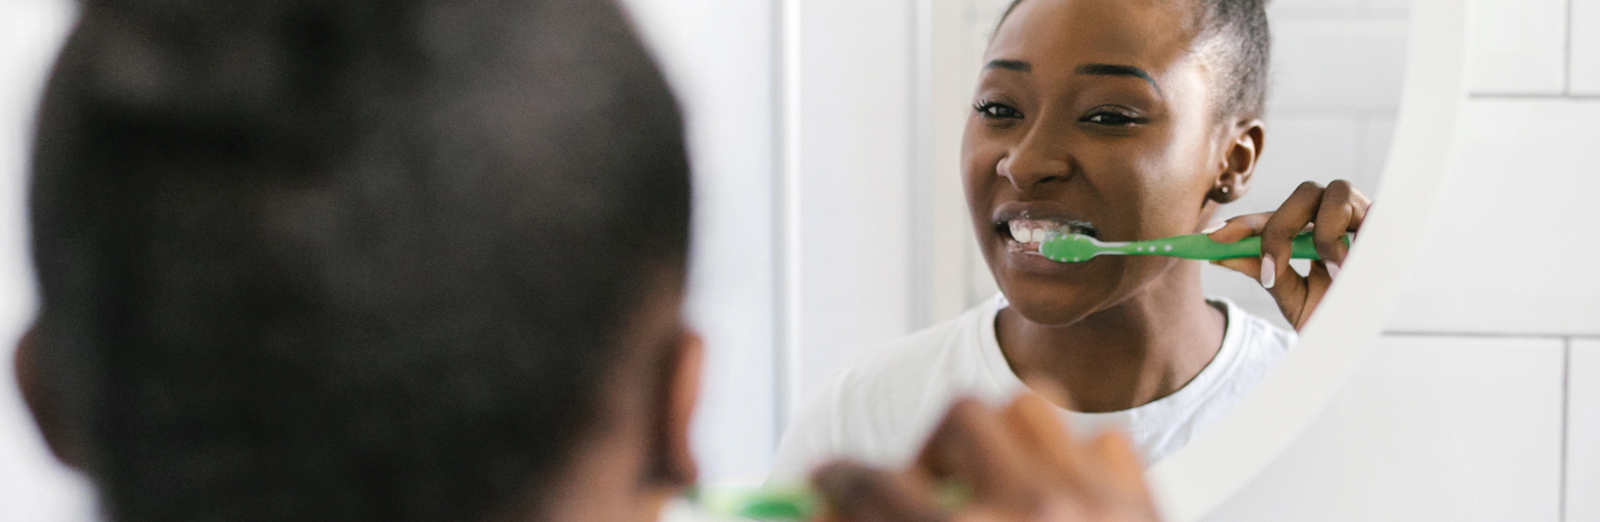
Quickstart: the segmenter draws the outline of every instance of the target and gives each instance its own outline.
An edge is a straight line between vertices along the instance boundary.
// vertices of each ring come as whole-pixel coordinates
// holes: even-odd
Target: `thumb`
[[[1260,258],[1252,257],[1242,257],[1211,261],[1211,264],[1232,270],[1248,276],[1254,279],[1258,278],[1260,274],[1261,262]]]

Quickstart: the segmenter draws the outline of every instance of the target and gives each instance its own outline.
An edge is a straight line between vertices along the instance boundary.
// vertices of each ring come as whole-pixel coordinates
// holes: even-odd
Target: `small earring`
[[[1228,186],[1224,185],[1224,186],[1219,187],[1219,191],[1223,194],[1225,195],[1230,193],[1232,189]]]

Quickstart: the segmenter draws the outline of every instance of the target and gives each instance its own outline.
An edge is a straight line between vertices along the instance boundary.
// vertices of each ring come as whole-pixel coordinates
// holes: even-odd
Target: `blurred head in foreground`
[[[109,519],[120,522],[190,520],[653,520],[660,503],[695,478],[685,435],[698,377],[699,341],[679,320],[690,208],[688,168],[676,102],[618,7],[606,0],[329,1],[107,0],[87,2],[49,85],[39,124],[31,190],[31,227],[42,307],[18,354],[18,381],[55,453],[94,480]]]

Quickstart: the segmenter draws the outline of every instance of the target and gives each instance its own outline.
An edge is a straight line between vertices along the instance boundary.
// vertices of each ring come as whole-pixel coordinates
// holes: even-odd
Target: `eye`
[[[1021,112],[1015,108],[998,102],[988,101],[978,102],[973,108],[982,117],[989,119],[1021,119],[1023,116]]]
[[[1143,123],[1147,120],[1118,111],[1106,110],[1097,110],[1084,117],[1079,121],[1100,125],[1118,127],[1125,127]]]

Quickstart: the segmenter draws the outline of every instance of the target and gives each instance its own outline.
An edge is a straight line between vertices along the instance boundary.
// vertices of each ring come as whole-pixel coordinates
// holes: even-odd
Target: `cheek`
[[[1092,189],[1106,206],[1105,211],[1112,216],[1120,237],[1151,239],[1184,233],[1198,214],[1205,194],[1201,168],[1205,163],[1203,140],[1182,140],[1175,132],[1149,132],[1134,139],[1121,140],[1092,147],[1081,147],[1076,155],[1083,166],[1083,172],[1092,178]]]
[[[1186,128],[1173,132],[1174,135],[1165,140],[1165,149],[1163,154],[1153,159],[1152,173],[1162,185],[1173,191],[1194,192],[1197,187],[1208,187],[1211,181],[1220,171],[1219,158],[1213,154],[1214,150],[1213,138],[1211,129],[1198,125],[1191,125]]]
[[[960,162],[961,166],[963,187],[969,203],[975,213],[987,207],[987,196],[993,189],[995,183],[998,179],[997,166],[1006,149],[1003,145],[992,139],[988,139],[982,136],[983,130],[969,123],[962,145]]]

